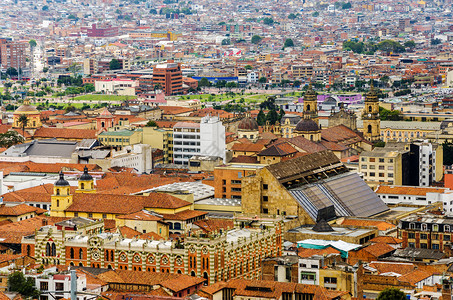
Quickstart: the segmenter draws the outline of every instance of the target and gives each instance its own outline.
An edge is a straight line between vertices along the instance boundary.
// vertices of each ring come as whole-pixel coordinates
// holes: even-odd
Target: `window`
[[[263,196],[263,202],[268,202],[268,196]]]
[[[324,283],[327,284],[325,283],[330,284],[336,284],[337,282],[337,278],[333,277],[324,277]]]
[[[384,158],[379,158],[379,162],[382,163],[384,163]]]
[[[427,249],[427,244],[425,243],[420,243],[420,248],[425,249]]]
[[[63,291],[64,289],[64,283],[60,282],[56,282],[55,285],[56,292],[57,291]]]
[[[423,231],[427,231],[427,224],[422,224],[421,227],[422,232]]]
[[[448,225],[444,225],[444,232],[450,232],[450,226]]]
[[[424,240],[427,239],[427,234],[420,234],[420,239]]]
[[[48,282],[40,282],[40,290],[43,291],[47,291],[48,289]]]
[[[439,250],[439,244],[432,244],[432,249],[437,250]]]
[[[315,273],[302,273],[301,271],[301,280],[306,280],[315,281],[316,275]]]
[[[415,243],[411,242],[407,244],[409,245],[408,246],[411,248],[415,248]]]
[[[369,161],[371,162],[375,162],[375,158],[370,158]]]
[[[410,223],[409,225],[409,229],[415,229],[415,223]]]
[[[263,184],[263,190],[267,190],[268,188],[268,184]]]
[[[444,241],[450,241],[450,235],[444,235],[443,238]]]
[[[88,213],[88,217],[91,218],[93,218],[93,214],[92,213]]]
[[[432,227],[432,231],[439,231],[439,226],[436,224],[435,223]]]
[[[411,232],[408,233],[408,238],[411,239],[415,239],[415,233]]]
[[[263,214],[268,214],[268,209],[267,208],[263,208]]]

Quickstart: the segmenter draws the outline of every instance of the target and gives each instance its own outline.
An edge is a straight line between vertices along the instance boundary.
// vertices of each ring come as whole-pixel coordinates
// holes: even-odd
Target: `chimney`
[[[48,224],[48,222],[47,218],[43,218],[42,221],[42,226],[47,226]]]

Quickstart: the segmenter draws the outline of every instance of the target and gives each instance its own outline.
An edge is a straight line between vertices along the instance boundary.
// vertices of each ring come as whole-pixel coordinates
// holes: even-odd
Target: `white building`
[[[419,142],[417,141],[413,143],[416,147],[411,147],[411,151],[418,150],[419,164],[419,186],[430,186],[434,180],[436,182],[436,152],[438,148],[438,145],[434,145],[426,141],[421,141]]]
[[[135,96],[135,89],[138,85],[138,81],[131,80],[127,79],[118,79],[114,78],[109,80],[99,80],[95,81],[95,92],[101,92],[107,94],[124,95],[128,95]]]
[[[377,187],[376,194],[387,204],[405,204],[425,206],[432,204],[436,202],[442,202],[444,211],[447,215],[453,216],[453,191],[448,188],[434,187],[403,186],[389,186],[386,185]]]
[[[225,159],[225,151],[226,147],[225,142],[225,128],[218,117],[205,116],[207,117],[202,118],[200,123],[182,122],[176,123],[173,128],[173,159],[175,164],[184,165],[188,165],[189,160],[192,156],[197,155],[216,156]]]
[[[258,82],[259,78],[259,74],[256,72],[252,71],[247,73],[247,82],[251,83],[255,83]]]
[[[136,144],[129,146],[123,147],[123,149],[119,151],[112,151],[111,156],[110,163],[111,167],[121,167],[132,168],[136,169],[139,174],[143,173],[147,173],[151,172],[152,168],[152,150],[150,146],[145,144]]]
[[[70,299],[71,297],[70,290],[71,292],[71,274],[67,272],[63,273],[55,274],[50,273],[35,277],[35,284],[37,289],[41,292],[40,299],[44,300],[49,299],[62,299],[60,298]],[[86,291],[87,285],[86,275],[77,275],[77,291],[82,292]],[[78,294],[77,296],[77,300],[83,300],[88,299],[93,297],[92,295]]]

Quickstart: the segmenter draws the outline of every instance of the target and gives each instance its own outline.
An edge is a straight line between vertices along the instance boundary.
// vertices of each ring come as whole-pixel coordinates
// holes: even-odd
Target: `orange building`
[[[164,92],[166,96],[172,95],[179,94],[183,93],[183,89],[182,84],[183,83],[182,76],[181,65],[178,63],[174,63],[172,59],[165,64],[159,64],[154,67],[153,72],[153,81],[154,85],[159,85]]]
[[[215,197],[218,198],[237,199],[241,199],[241,190],[242,178],[248,176],[256,174],[257,171],[266,165],[254,164],[245,164],[230,164],[219,166],[214,169],[214,181]]]

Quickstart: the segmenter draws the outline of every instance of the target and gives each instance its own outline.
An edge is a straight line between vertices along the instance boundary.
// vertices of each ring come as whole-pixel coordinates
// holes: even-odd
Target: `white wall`
[[[200,128],[200,155],[215,156],[221,157],[225,162],[225,153],[226,149],[225,138],[225,128],[219,118],[215,116],[213,117],[207,116],[201,119]]]

